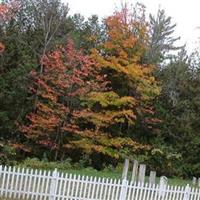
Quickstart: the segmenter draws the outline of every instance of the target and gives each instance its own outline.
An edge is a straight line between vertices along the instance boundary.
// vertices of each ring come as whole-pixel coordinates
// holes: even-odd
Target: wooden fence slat
[[[102,200],[107,200],[106,196],[108,185],[108,179],[107,177],[104,185],[105,187],[104,188]]]
[[[10,196],[8,195],[9,191],[8,192],[9,188],[9,186],[11,171],[11,167],[9,167],[7,173],[6,183],[5,188],[5,197],[6,197]]]
[[[146,195],[148,188],[148,183],[146,183],[144,187],[144,190],[143,199],[146,200]]]
[[[88,181],[88,176],[86,176],[86,178],[84,182],[85,183],[84,186],[83,194],[83,198],[86,198],[87,191],[87,187],[88,183],[87,185]]]
[[[37,183],[36,185],[36,189],[35,193],[36,191],[36,195],[35,199],[38,200],[39,197],[41,193],[41,187],[40,182],[41,184],[41,180],[42,176],[41,178],[42,174],[42,172],[43,171],[39,170]]]
[[[100,186],[101,182],[101,178],[99,177],[97,181],[97,185],[95,193],[97,194],[95,195],[96,199],[99,199],[99,192],[100,188],[101,184]]]
[[[181,191],[180,200],[183,200],[184,195],[184,191],[185,189],[183,185],[181,188]]]
[[[18,194],[17,197],[20,198],[21,198],[22,190],[22,186],[23,182],[24,174],[25,169],[23,167],[20,171],[19,178],[19,182],[16,184],[19,184]]]
[[[63,189],[61,194],[62,200],[66,199],[65,198],[65,193],[67,184],[68,174],[65,174],[63,185]]]
[[[129,200],[130,198],[131,192],[131,188],[132,190],[131,186],[133,183],[133,181],[131,181],[127,188],[127,199]]]
[[[90,196],[91,190],[93,179],[93,177],[89,177],[88,186],[87,196],[86,196],[89,200]]]
[[[74,194],[75,182],[76,178],[76,174],[75,173],[72,177],[72,186],[70,195],[73,200]]]
[[[116,191],[117,181],[115,178],[113,181],[113,190],[111,192],[111,200],[114,200],[114,196]]]
[[[120,190],[121,180],[119,179],[117,183],[116,196],[117,198],[115,199],[119,199],[120,195]]]
[[[43,174],[44,177],[41,181],[41,188],[42,194],[39,199],[40,200],[44,199],[42,198],[45,197],[45,183],[47,175],[47,171],[45,170],[44,169]]]
[[[16,170],[16,178],[14,184],[14,192],[13,197],[16,198],[17,197],[18,187],[18,182],[20,170],[19,166]]]
[[[12,170],[11,175],[12,177],[11,178],[10,189],[9,196],[7,197],[11,198],[13,193],[14,185],[15,171],[15,167],[13,167]]]
[[[85,176],[82,176],[80,180],[80,189],[79,194],[80,198],[83,198],[83,190],[84,184]]]

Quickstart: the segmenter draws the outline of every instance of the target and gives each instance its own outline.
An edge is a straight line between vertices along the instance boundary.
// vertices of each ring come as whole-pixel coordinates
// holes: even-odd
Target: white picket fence
[[[4,167],[0,166],[0,197],[19,199],[42,200],[200,200],[200,188],[190,188],[189,185],[185,187],[164,185],[152,185],[148,183],[143,184],[134,182],[130,182],[126,180],[118,180],[114,179],[100,178],[60,173],[56,170],[52,172],[50,171],[45,171],[29,169],[20,168]]]

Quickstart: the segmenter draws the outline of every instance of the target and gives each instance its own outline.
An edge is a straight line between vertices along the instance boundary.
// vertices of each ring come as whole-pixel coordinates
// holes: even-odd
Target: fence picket
[[[120,195],[120,190],[121,180],[119,179],[117,183],[116,194],[116,199],[119,199]]]
[[[144,187],[144,191],[143,198],[145,200],[146,198],[146,194],[148,187],[148,183],[146,183]]]
[[[20,177],[19,185],[18,198],[21,198],[22,192],[23,181],[25,172],[25,170],[23,167],[21,171],[19,178]]]
[[[96,193],[95,197],[97,198],[95,199],[99,199],[99,191],[101,184],[100,186],[101,182],[101,178],[99,177],[97,181],[96,192],[94,193]]]
[[[173,194],[172,200],[176,200],[176,198],[177,186],[175,186],[174,189],[175,193],[174,191]]]
[[[141,200],[142,200],[143,191],[142,193],[143,190],[142,190],[144,186],[144,183],[141,183],[141,187],[139,189],[139,195],[138,199]]]
[[[106,193],[107,195],[108,183],[108,178],[106,178],[105,185],[105,190],[103,192],[103,196],[102,200],[107,200]]]
[[[91,190],[93,179],[93,177],[89,177],[88,186],[88,188],[86,198],[88,198],[89,200],[90,196]]]
[[[13,197],[16,198],[17,197],[18,187],[18,182],[20,170],[19,166],[16,171],[16,179],[14,183],[15,184],[14,188],[14,192]]]
[[[114,200],[114,197],[116,189],[117,183],[116,179],[114,179],[113,182],[113,190],[111,190],[111,200]]]
[[[61,196],[61,193],[63,189],[64,178],[64,174],[62,172],[60,175],[60,179],[58,180],[57,191],[58,191],[57,196]]]
[[[96,181],[97,183],[96,178],[97,177],[94,177],[91,191],[91,199],[95,199],[94,198],[96,186]]]
[[[56,200],[57,185],[58,181],[59,173],[58,174],[57,170],[56,168],[53,172],[51,179],[50,190],[50,195],[49,199],[52,200]]]
[[[31,199],[33,199],[35,195],[35,189],[38,172],[38,170],[36,169],[34,174],[33,177],[33,183],[31,191]]]
[[[131,181],[130,184],[127,189],[127,199],[129,200],[130,198],[131,192],[131,188],[132,190],[131,186],[133,183],[133,181]]]
[[[41,184],[40,189],[41,187],[40,191],[42,192],[42,195],[40,195],[39,200],[42,200],[44,195],[45,195],[45,190],[44,190],[47,173],[46,170],[44,170],[42,175],[43,175],[44,178],[41,179]]]
[[[28,172],[30,172],[28,170],[30,169],[26,169],[24,175],[25,176],[24,180],[24,184],[22,196],[22,199],[25,199],[26,195],[27,188],[27,184],[28,180],[27,182],[29,174]],[[13,173],[13,175],[14,175],[14,174]]]
[[[37,183],[36,186],[36,192],[35,190],[36,193],[35,200],[38,200],[40,193],[41,189],[40,191],[41,187],[40,189],[41,186],[40,185],[41,180],[42,172],[43,171],[39,170]]]
[[[185,189],[184,199],[182,200],[189,200],[190,196],[190,188],[188,184]]]
[[[49,170],[46,178],[46,181],[45,194],[46,199],[50,198],[49,197],[49,195],[47,195],[51,192],[49,192],[49,188],[51,176],[51,172]]]
[[[180,186],[178,186],[177,189],[176,200],[179,200],[180,196]]]
[[[3,196],[4,188],[5,179],[6,173],[5,174],[6,168],[6,166],[5,166],[2,171],[3,173],[2,183],[1,188],[1,194],[0,192],[1,196]]]
[[[80,179],[80,189],[79,194],[80,198],[83,197],[83,191],[84,181],[85,177],[83,175]]]
[[[3,171],[3,167],[1,165],[0,167],[0,177],[2,177]],[[2,189],[2,184],[0,184],[0,190],[3,190]],[[1,195],[1,191],[0,192]]]
[[[88,183],[87,185],[88,181],[88,176],[86,176],[86,178],[84,182],[85,183],[84,186],[83,198],[86,198],[87,187]]]
[[[149,200],[147,199],[151,199],[149,198],[151,193],[151,189],[152,189],[154,184],[149,183],[148,187],[149,185],[149,188],[147,194],[147,198],[145,199]]]
[[[182,200],[184,197],[184,193],[185,189],[182,185],[181,190],[180,200]]]
[[[197,189],[197,194],[198,192],[197,199],[198,200],[200,200],[200,189]]]
[[[33,169],[31,169],[28,180],[28,185],[27,194],[27,198],[30,198],[31,192],[31,185],[33,174]]]
[[[11,198],[13,193],[14,185],[15,171],[15,167],[12,168],[11,177],[10,190],[8,197]],[[1,168],[3,167],[1,166],[0,166]]]
[[[8,197],[9,183],[10,182],[9,179],[10,181],[11,167],[9,167],[7,173],[6,183],[5,188],[5,197]]]
[[[193,199],[194,195],[194,192],[195,188],[191,188],[190,196],[189,199],[193,200],[194,198]],[[191,197],[191,198],[190,199],[190,197]]]
[[[81,178],[79,174],[77,178],[77,183],[75,191],[75,196],[73,197],[78,198],[79,190],[80,180]]]

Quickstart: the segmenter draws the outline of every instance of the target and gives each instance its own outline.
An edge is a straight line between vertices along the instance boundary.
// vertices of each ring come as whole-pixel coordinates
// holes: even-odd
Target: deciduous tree
[[[154,114],[153,107],[148,104],[159,94],[159,86],[153,74],[156,66],[150,65],[142,64],[141,59],[146,47],[146,41],[148,37],[147,32],[147,25],[145,22],[145,16],[143,8],[141,6],[138,13],[136,9],[133,14],[126,6],[120,12],[116,12],[113,16],[108,17],[105,22],[107,29],[107,39],[102,45],[100,50],[93,49],[93,56],[97,61],[102,69],[107,75],[108,79],[111,83],[111,87],[113,88],[113,93],[108,95],[104,95],[104,98],[110,98],[109,104],[117,105],[119,108],[113,110],[112,116],[120,116],[120,120],[116,122],[117,129],[124,134],[128,134],[130,125],[134,125],[139,117],[145,113]],[[153,122],[153,120],[142,118],[143,122],[147,125],[149,121]],[[112,120],[113,124],[115,121]]]

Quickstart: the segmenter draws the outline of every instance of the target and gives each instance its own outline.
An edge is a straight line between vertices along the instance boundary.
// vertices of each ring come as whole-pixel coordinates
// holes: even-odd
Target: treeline
[[[58,0],[8,0],[0,3],[0,126],[0,144],[1,164],[11,164],[15,161],[21,161],[28,157],[35,157],[52,161],[64,161],[70,157],[74,163],[84,158],[89,160],[88,164],[97,169],[102,169],[106,166],[111,165],[115,166],[125,158],[136,159],[147,164],[150,168],[168,176],[173,175],[187,176],[200,175],[200,132],[200,83],[200,59],[197,51],[190,55],[186,51],[185,46],[177,47],[175,42],[180,39],[173,36],[174,31],[176,26],[166,14],[164,10],[158,10],[157,15],[146,17],[145,8],[141,3],[130,8],[126,4],[112,15],[102,20],[95,16],[86,19],[80,14],[68,15],[69,7]]]

